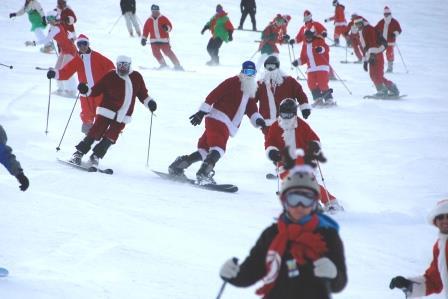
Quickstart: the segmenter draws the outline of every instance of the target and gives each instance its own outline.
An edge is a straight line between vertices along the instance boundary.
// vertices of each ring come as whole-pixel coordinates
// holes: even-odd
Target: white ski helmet
[[[116,64],[117,73],[121,76],[124,76],[129,74],[130,73],[132,60],[131,57],[123,55],[121,55],[117,57]]]
[[[314,174],[308,171],[300,170],[301,171],[292,172],[282,181],[279,196],[283,204],[285,198],[284,196],[286,193],[295,189],[305,189],[313,192],[315,201],[320,200],[320,187],[318,183]]]

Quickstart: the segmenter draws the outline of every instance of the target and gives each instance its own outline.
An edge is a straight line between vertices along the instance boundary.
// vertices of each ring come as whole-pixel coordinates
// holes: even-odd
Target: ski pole
[[[0,64],[2,66],[7,67],[11,69],[13,69],[13,66],[12,65],[8,65],[1,63]]]
[[[78,94],[76,98],[75,102],[72,109],[67,122],[65,127],[61,138],[57,147],[56,148],[57,151],[61,150],[60,149],[61,144],[65,135],[66,131],[70,121],[75,108],[80,95],[79,91]]]
[[[123,15],[120,15],[112,26],[108,33],[109,34],[111,34],[112,31],[115,27]]]
[[[406,65],[400,50],[400,48],[399,48],[397,43],[394,45],[396,45],[399,55],[404,66],[406,70],[406,73],[409,73],[409,71]]]
[[[151,112],[150,127],[149,135],[148,140],[147,158],[146,163],[146,167],[149,167],[149,160],[150,146],[152,131],[153,112]]]
[[[49,68],[48,68],[36,66],[35,69],[38,70],[47,71],[51,69]]]
[[[306,77],[299,67],[298,65],[296,68],[297,79],[301,79],[298,74],[297,71],[301,73],[300,74],[304,77],[302,78],[306,79]],[[296,59],[294,51],[293,45],[289,45],[291,46],[291,49],[294,62]]]
[[[49,115],[50,110],[51,94],[51,79],[49,79],[49,92],[47,108],[46,125],[45,133],[47,136],[48,132]]]
[[[328,61],[326,61],[331,69],[333,70],[333,72],[336,76],[338,80],[339,81],[340,81],[349,93],[351,96],[352,94],[352,92],[351,91],[341,78],[337,73],[332,65],[330,65]]]
[[[252,60],[259,51],[259,49],[257,49],[251,56],[248,60]]]
[[[325,182],[322,172],[319,161],[316,160],[320,174],[323,185],[327,196],[327,199],[330,200],[330,196],[327,188]]]

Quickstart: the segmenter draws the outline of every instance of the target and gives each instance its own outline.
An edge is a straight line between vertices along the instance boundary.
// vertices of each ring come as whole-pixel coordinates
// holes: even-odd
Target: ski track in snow
[[[49,136],[44,135],[48,93],[47,73],[36,68],[54,66],[55,55],[41,54],[37,48],[25,48],[24,41],[34,39],[26,16],[9,19],[8,14],[19,9],[22,1],[5,0],[0,7],[1,63],[14,65],[14,69],[0,68],[0,122],[6,129],[10,143],[30,180],[30,190],[20,193],[16,180],[3,169],[0,174],[0,265],[10,270],[9,277],[0,279],[0,298],[209,298],[216,295],[222,283],[217,273],[224,260],[234,256],[244,259],[263,229],[272,223],[281,210],[276,194],[277,182],[265,180],[265,174],[273,171],[272,164],[265,158],[262,135],[245,119],[236,137],[229,141],[227,152],[215,169],[217,182],[238,184],[239,190],[236,194],[212,192],[162,180],[145,167],[150,115],[138,102],[132,121],[101,163],[115,170],[113,176],[79,171],[58,163],[55,157],[68,158],[81,138],[79,112],[77,107],[59,153],[55,151],[75,99],[51,96]],[[408,75],[396,50],[395,74],[386,74],[407,97],[399,101],[362,100],[362,96],[376,92],[361,64],[339,64],[346,58],[344,48],[331,48],[332,65],[354,94],[350,96],[340,82],[329,82],[339,106],[329,109],[314,109],[308,121],[321,137],[324,151],[329,161],[322,168],[327,186],[341,201],[347,211],[334,216],[341,226],[341,235],[345,244],[349,281],[345,290],[333,298],[360,299],[385,299],[403,297],[402,292],[388,289],[389,280],[396,275],[421,275],[429,264],[437,234],[435,229],[426,223],[426,215],[437,201],[447,197],[446,178],[448,174],[448,106],[445,95],[448,61],[448,40],[444,37],[447,26],[448,7],[435,0],[409,3],[403,0],[375,1],[360,0],[354,3],[344,2],[347,18],[355,11],[374,24],[381,18],[384,5],[389,5],[405,31],[397,41],[409,70]],[[138,38],[129,38],[122,18],[110,35],[108,32],[120,13],[119,2],[70,0],[69,4],[78,15],[77,32],[89,36],[92,48],[114,60],[120,53],[132,56],[134,69],[142,73],[152,96],[157,100],[158,106],[153,122],[150,159],[150,169],[165,171],[176,156],[192,152],[204,128],[189,125],[188,117],[196,111],[210,90],[224,79],[238,72],[241,63],[254,53],[259,33],[235,31],[233,42],[222,46],[220,55],[222,66],[209,68],[204,64],[209,58],[205,49],[210,34],[199,35],[201,28],[213,13],[215,4],[205,1],[166,1],[160,3],[162,12],[173,22],[172,47],[186,69],[196,72],[160,72],[138,69],[139,64],[148,68],[157,66],[149,46],[142,47]],[[333,7],[315,2],[285,0],[274,3],[258,0],[257,25],[261,30],[277,12],[289,14],[293,17],[288,29],[292,37],[302,23],[303,9],[310,9],[315,20],[321,20],[333,14]],[[242,289],[227,285],[223,298],[257,298],[254,287]],[[221,2],[236,27],[240,16],[238,2],[226,0]],[[150,3],[137,0],[137,13],[141,21],[145,21],[150,12]],[[287,47],[281,46],[280,60],[284,71],[297,76],[290,68]],[[45,12],[54,7],[55,1],[41,0]],[[193,165],[186,173],[192,178],[200,165]],[[331,36],[333,31],[331,24],[325,23]],[[300,82],[310,97],[305,80]]]

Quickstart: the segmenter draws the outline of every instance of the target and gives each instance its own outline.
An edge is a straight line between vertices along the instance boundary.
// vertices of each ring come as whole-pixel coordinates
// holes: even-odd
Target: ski
[[[370,99],[385,100],[398,100],[403,98],[407,96],[406,94],[402,95],[394,96],[378,96],[374,94],[375,95],[367,95],[362,98],[366,99]]]
[[[109,168],[104,169],[96,167],[84,162],[80,165],[75,164],[67,160],[60,159],[58,158],[57,160],[62,163],[68,165],[69,165],[80,170],[86,171],[89,172],[97,172],[111,175],[113,174],[113,170]]]
[[[243,31],[247,31],[252,32],[261,33],[264,32],[260,30],[256,30],[244,29],[236,29],[234,30]]]
[[[7,277],[9,275],[9,271],[5,268],[1,268],[0,266],[0,277]]]
[[[142,70],[163,71],[170,71],[182,73],[183,72],[195,73],[197,71],[193,70],[184,70],[186,69],[181,70],[177,70],[173,68],[169,67],[162,68],[156,67],[138,66],[139,69]]]
[[[215,191],[231,193],[234,193],[238,191],[238,187],[236,185],[230,184],[209,184],[201,185],[197,184],[195,180],[187,178],[173,176],[167,173],[151,170],[160,177],[171,181],[188,184],[192,185],[198,188]]]
[[[347,64],[360,64],[363,62],[361,61],[340,61],[340,63]]]
[[[279,177],[275,174],[271,173],[267,173],[266,175],[266,179],[271,180],[275,180]]]

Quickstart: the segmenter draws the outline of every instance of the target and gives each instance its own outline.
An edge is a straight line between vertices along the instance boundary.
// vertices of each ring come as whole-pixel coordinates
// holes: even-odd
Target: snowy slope
[[[161,10],[173,21],[172,46],[185,68],[196,71],[183,73],[141,70],[152,96],[157,99],[159,108],[153,121],[149,170],[145,165],[150,115],[138,102],[134,118],[102,163],[115,169],[113,176],[80,172],[57,163],[56,157],[68,157],[81,138],[79,118],[75,114],[59,152],[55,151],[73,103],[72,99],[51,96],[50,134],[44,135],[49,85],[44,72],[34,70],[35,66],[53,66],[56,56],[42,54],[35,48],[24,48],[23,41],[33,39],[26,16],[9,20],[8,13],[18,9],[23,1],[3,0],[0,9],[0,37],[1,63],[14,65],[14,70],[0,68],[0,121],[9,135],[9,141],[31,181],[31,188],[25,193],[19,192],[15,178],[0,170],[0,265],[10,269],[11,277],[0,280],[0,298],[209,298],[215,296],[221,284],[218,274],[219,268],[226,259],[233,256],[244,258],[260,233],[281,210],[275,194],[277,183],[263,179],[272,166],[264,156],[262,135],[245,120],[235,139],[230,140],[226,155],[216,167],[218,181],[237,183],[241,190],[235,195],[210,192],[164,181],[151,173],[150,169],[165,170],[176,156],[192,152],[204,127],[192,127],[188,121],[210,90],[225,78],[238,72],[241,62],[249,58],[256,49],[257,33],[236,32],[233,43],[223,45],[221,52],[222,67],[205,67],[208,34],[199,35],[203,25],[213,13],[215,4],[208,1],[162,1]],[[331,58],[333,66],[352,91],[351,96],[339,82],[330,82],[339,105],[334,109],[313,110],[309,122],[321,137],[329,162],[322,167],[328,187],[344,204],[347,212],[336,215],[346,247],[349,281],[348,287],[334,298],[396,298],[404,296],[398,291],[388,289],[389,280],[394,274],[417,275],[423,273],[431,259],[431,250],[437,231],[425,222],[425,216],[437,201],[447,196],[448,106],[445,95],[448,40],[443,37],[448,26],[448,6],[434,0],[411,2],[402,0],[380,1],[361,0],[346,4],[348,17],[354,11],[375,23],[381,18],[384,5],[389,5],[405,30],[398,44],[410,71],[407,75],[397,52],[396,73],[388,75],[408,97],[402,101],[366,101],[361,96],[375,92],[374,88],[361,66],[339,64],[345,57],[345,50],[332,48]],[[157,66],[148,47],[141,47],[138,39],[129,38],[122,19],[112,33],[108,32],[120,13],[117,1],[92,1],[70,0],[70,4],[79,16],[77,31],[90,37],[92,47],[113,59],[121,53],[133,56],[134,66]],[[311,9],[316,20],[322,20],[332,14],[331,0],[326,6],[319,2],[285,0],[276,2],[259,0],[257,18],[260,29],[278,12],[290,14],[293,18],[289,26],[290,33],[295,34],[302,21],[303,9]],[[239,289],[228,286],[222,298],[256,298],[253,288]],[[239,20],[239,1],[221,1],[236,26]],[[137,12],[143,22],[148,15],[150,3],[137,0]],[[290,72],[287,49],[281,48],[281,61],[284,70]],[[41,0],[46,11],[52,8],[55,1]],[[198,168],[195,164],[188,172],[192,176]]]

